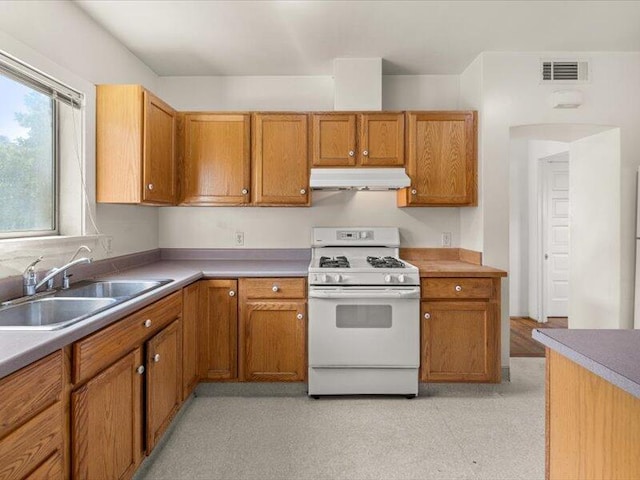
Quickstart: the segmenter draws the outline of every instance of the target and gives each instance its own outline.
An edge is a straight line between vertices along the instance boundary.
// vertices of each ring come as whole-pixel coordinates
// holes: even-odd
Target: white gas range
[[[418,268],[398,258],[399,230],[392,227],[322,228],[313,228],[312,256],[309,272],[309,395],[316,397],[322,395],[363,394],[397,394],[414,397],[418,392],[418,379],[420,335],[419,301],[420,293]]]

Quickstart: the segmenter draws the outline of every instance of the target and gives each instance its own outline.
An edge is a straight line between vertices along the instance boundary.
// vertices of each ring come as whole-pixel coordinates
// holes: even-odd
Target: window
[[[0,238],[7,238],[58,234],[58,208],[59,202],[57,181],[60,167],[58,141],[59,112],[62,104],[78,109],[82,103],[82,96],[51,78],[7,55],[0,53]]]

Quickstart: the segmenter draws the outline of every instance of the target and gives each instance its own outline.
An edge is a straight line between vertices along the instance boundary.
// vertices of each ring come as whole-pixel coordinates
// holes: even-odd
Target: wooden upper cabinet
[[[238,205],[250,203],[250,114],[184,114],[182,192],[181,204],[216,205]]]
[[[356,124],[357,114],[340,114],[328,113],[326,114],[312,114],[312,166],[343,167],[356,166]]]
[[[411,187],[398,191],[398,206],[446,206],[477,205],[477,117],[475,111],[457,111],[455,112],[415,112],[407,113],[407,172],[411,179]]]
[[[404,113],[364,113],[359,116],[359,130],[360,134],[359,149],[359,161],[362,166],[377,167],[401,167],[405,164],[404,153]]]
[[[254,115],[252,136],[253,140],[253,182],[254,202],[258,205],[290,206],[306,205],[310,204],[308,150],[309,152],[308,115],[304,114],[277,114],[259,113]]]
[[[400,113],[318,113],[312,115],[312,166],[319,167],[402,167],[404,163],[404,115]]]
[[[176,113],[171,107],[139,85],[98,85],[96,92],[96,151],[97,201],[105,203],[122,203],[160,205],[175,204],[177,191],[176,176]]]

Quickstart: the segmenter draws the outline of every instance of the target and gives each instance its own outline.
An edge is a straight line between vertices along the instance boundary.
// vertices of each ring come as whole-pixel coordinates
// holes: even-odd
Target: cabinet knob
[[[425,313],[424,316],[424,318],[428,320],[428,319],[432,318],[431,317],[430,313]]]
[[[156,364],[157,363],[160,361],[160,354],[156,354],[153,356],[153,360]]]
[[[305,316],[301,313],[298,313],[296,317],[297,317],[298,320],[302,320],[304,317]]]
[[[411,191],[411,195],[412,193],[413,195],[417,194],[417,190],[416,189],[412,189]]]
[[[300,194],[304,195],[305,193],[306,195],[306,188],[305,190],[304,188],[300,190]]]
[[[279,287],[277,285],[273,285],[272,287],[272,291],[274,292],[278,292],[279,291]]]
[[[349,157],[353,157],[355,154],[356,153],[352,150],[351,149],[348,153]]]
[[[152,323],[151,319],[146,319],[144,322],[144,327],[149,328],[151,327]]]
[[[136,372],[140,375],[144,374],[145,370],[145,367],[142,365],[141,365],[137,367]]]
[[[247,191],[249,190],[245,188],[244,189],[243,188],[241,192],[243,195],[247,195],[249,191]]]
[[[148,190],[150,190],[150,191],[154,189],[154,185],[153,183],[149,183],[147,186]]]
[[[229,296],[232,297],[236,296],[235,295],[235,291],[231,290],[229,292]]]
[[[368,156],[369,153],[368,150],[364,150],[363,152],[363,156]]]
[[[455,287],[455,291],[457,292],[461,292],[462,291],[462,287],[460,285],[456,285]]]

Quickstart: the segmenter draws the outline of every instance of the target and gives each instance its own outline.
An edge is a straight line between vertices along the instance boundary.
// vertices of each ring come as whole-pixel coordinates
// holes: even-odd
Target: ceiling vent
[[[588,81],[588,62],[584,61],[559,61],[543,60],[541,70],[543,83],[584,83]]]

